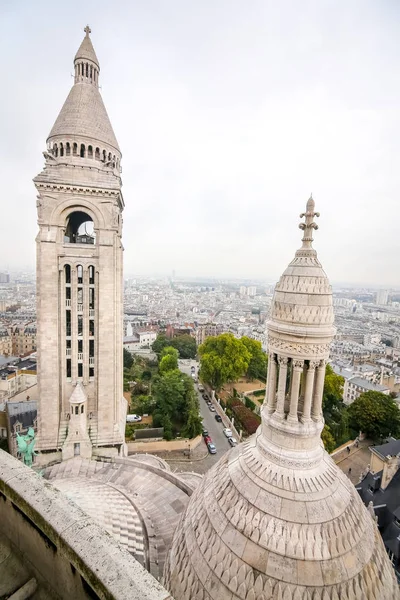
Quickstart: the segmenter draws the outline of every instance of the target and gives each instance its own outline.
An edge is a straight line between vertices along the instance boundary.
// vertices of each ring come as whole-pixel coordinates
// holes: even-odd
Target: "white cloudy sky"
[[[92,40],[100,62],[102,94],[123,153],[125,273],[138,275],[151,274],[203,275],[276,279],[300,244],[299,217],[311,190],[321,215],[315,244],[331,281],[400,286],[400,167],[400,3],[396,0],[279,0],[146,0],[92,1],[0,0],[0,46],[3,58],[0,103],[0,170],[2,177],[0,231],[0,268],[35,266],[36,192],[31,179],[41,170],[46,138],[72,84],[73,59],[88,21],[92,29]]]

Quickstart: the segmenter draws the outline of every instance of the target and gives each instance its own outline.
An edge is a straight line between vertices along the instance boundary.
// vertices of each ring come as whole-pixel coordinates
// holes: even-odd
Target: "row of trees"
[[[249,379],[263,378],[265,381],[267,370],[267,356],[262,350],[261,343],[245,336],[239,339],[235,338],[232,334],[226,333],[218,336],[212,336],[207,338],[203,344],[199,346],[198,353],[201,360],[200,376],[203,382],[207,383],[214,389],[218,391],[227,383],[237,381],[241,376],[245,375]]]
[[[195,339],[190,334],[184,334],[172,339],[167,338],[165,334],[159,334],[152,346],[152,350],[159,356],[160,356],[165,347],[172,347],[177,350],[180,358],[185,359],[194,359],[196,356],[197,348]]]

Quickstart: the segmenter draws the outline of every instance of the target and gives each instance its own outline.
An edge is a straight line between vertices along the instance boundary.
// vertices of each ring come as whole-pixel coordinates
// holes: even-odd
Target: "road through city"
[[[210,411],[202,395],[198,390],[198,384],[195,384],[195,389],[198,394],[199,399],[200,411],[203,421],[203,426],[208,432],[216,448],[217,453],[213,455],[209,454],[208,457],[201,461],[202,465],[198,465],[198,468],[193,468],[193,470],[204,472],[219,460],[224,453],[228,451],[231,447],[223,432],[225,425],[216,421],[215,418],[216,413]],[[190,376],[191,374],[191,365],[195,367],[196,378],[197,378],[199,363],[194,360],[179,360],[179,366],[180,370]]]

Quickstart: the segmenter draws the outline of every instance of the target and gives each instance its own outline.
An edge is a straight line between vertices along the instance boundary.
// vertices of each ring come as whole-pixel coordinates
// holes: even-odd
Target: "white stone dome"
[[[323,427],[322,400],[326,361],[334,333],[331,288],[313,249],[311,231],[316,228],[313,198],[308,201],[305,215],[303,246],[285,272],[276,288],[268,329],[269,341],[269,359],[266,398],[261,411],[262,422],[255,435],[226,454],[206,475],[192,496],[175,534],[164,572],[164,584],[176,600],[400,600],[398,584],[375,522],[363,504],[355,488],[324,450],[320,435]]]

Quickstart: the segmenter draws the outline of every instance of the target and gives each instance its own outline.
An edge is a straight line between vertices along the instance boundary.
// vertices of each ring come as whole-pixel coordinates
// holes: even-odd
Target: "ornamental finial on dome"
[[[307,202],[306,207],[306,212],[300,214],[300,218],[305,217],[305,223],[300,223],[299,228],[303,230],[304,234],[302,240],[303,244],[302,248],[311,248],[313,239],[312,234],[313,229],[318,229],[318,225],[314,221],[314,217],[319,217],[320,213],[314,211],[315,206],[315,202],[311,195]]]
[[[86,35],[86,37],[89,37],[90,32],[91,34],[91,30],[89,26],[90,25],[86,25],[86,28],[85,26],[84,31]]]

